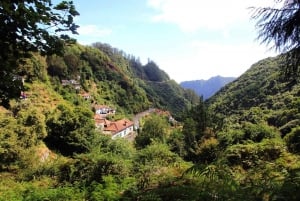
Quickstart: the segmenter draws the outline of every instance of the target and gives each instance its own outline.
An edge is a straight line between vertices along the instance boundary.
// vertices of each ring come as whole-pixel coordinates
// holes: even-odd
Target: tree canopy
[[[276,7],[269,7],[257,8],[253,14],[253,18],[257,20],[258,38],[263,43],[269,44],[274,43],[274,48],[278,51],[282,53],[286,53],[286,63],[285,72],[289,78],[292,75],[299,75],[300,53],[300,0],[277,0],[276,3]],[[282,4],[281,8],[277,8],[277,5],[281,5]]]
[[[79,14],[76,10],[72,1],[63,1],[56,5],[52,4],[51,0],[24,0],[20,1],[10,0],[0,1],[0,24],[1,28],[0,33],[0,47],[1,51],[0,56],[0,103],[5,106],[7,106],[9,98],[19,96],[21,89],[21,83],[18,77],[18,65],[22,63],[22,59],[30,56],[30,52],[39,52],[44,55],[56,53],[57,54],[61,54],[65,43],[73,41],[65,32],[70,32],[77,35],[76,29],[79,27],[73,22],[73,18]]]

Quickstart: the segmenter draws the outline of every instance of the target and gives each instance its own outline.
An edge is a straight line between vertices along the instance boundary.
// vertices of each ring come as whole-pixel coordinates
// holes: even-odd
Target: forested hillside
[[[67,35],[57,33],[71,32],[76,33],[77,25],[73,23],[73,17],[79,15],[71,1],[63,1],[56,6],[49,1],[35,0],[37,1],[0,1],[0,48],[0,201],[35,201],[39,200],[64,201],[134,200],[141,201],[183,200],[280,201],[300,201],[300,101],[298,28],[294,33],[293,23],[298,23],[299,1],[290,1],[284,5],[283,13],[291,11],[292,17],[285,14],[279,18],[279,25],[275,23],[281,10],[275,10],[275,21],[266,23],[274,10],[264,9],[258,11],[258,15],[262,14],[266,17],[260,20],[264,42],[275,36],[275,45],[281,48],[287,42],[286,53],[273,58],[267,58],[256,63],[248,71],[233,82],[227,85],[211,98],[205,101],[190,90],[184,90],[151,60],[146,64],[142,64],[139,59],[107,44],[96,43],[91,46],[85,46],[78,44]],[[290,20],[286,27],[281,27],[282,20]],[[50,28],[55,34],[48,32]]]
[[[139,189],[145,189],[156,185],[165,178],[177,178],[190,164],[184,161],[177,155],[164,143],[175,130],[176,122],[169,122],[170,115],[181,117],[182,112],[188,110],[199,101],[197,95],[188,90],[184,90],[152,61],[143,66],[136,58],[106,44],[96,43],[91,46],[84,46],[77,44],[67,46],[63,55],[42,56],[36,53],[20,62],[15,77],[22,85],[21,93],[15,98],[10,98],[7,107],[0,107],[0,178],[0,200],[37,200],[41,199],[60,200],[78,200],[82,199],[97,200],[104,198],[115,200],[125,197],[132,197],[139,196]],[[141,121],[141,125],[145,125],[139,143],[148,145],[139,151],[135,147],[140,146],[123,139],[113,140],[95,128],[94,113],[94,105],[108,105],[118,111],[109,120],[120,119],[126,117],[131,119],[134,114],[153,108],[157,108],[167,112]],[[161,131],[156,140],[146,131],[154,129],[155,133]],[[138,191],[132,195],[124,195],[119,192],[129,191]],[[165,175],[167,169],[175,172]],[[113,186],[104,188],[103,184]],[[180,166],[173,165],[180,162]],[[159,175],[156,171],[162,171]],[[89,187],[80,190],[84,186]]]
[[[55,87],[58,92],[63,95],[66,90],[72,94],[86,92],[92,96],[91,100],[103,104],[109,104],[129,114],[137,113],[152,107],[163,108],[172,112],[176,116],[179,112],[188,108],[195,104],[195,97],[191,97],[191,93],[182,89],[174,81],[170,80],[167,74],[161,70],[153,61],[149,61],[146,65],[142,65],[134,56],[127,55],[122,51],[112,47],[108,44],[96,43],[91,47],[78,45],[68,46],[62,58],[55,55],[47,57],[47,66],[46,66],[51,84]],[[78,81],[82,88],[77,91],[71,88],[61,87],[62,80],[74,80]],[[32,75],[24,77],[29,81]],[[34,67],[31,71],[37,71]],[[169,96],[165,96],[166,92]]]
[[[299,94],[300,87],[297,80],[284,77],[281,67],[283,67],[283,60],[282,56],[272,58],[268,58],[260,61],[255,64],[238,79],[226,86],[208,101],[210,108],[217,117],[223,119],[223,126],[227,127],[241,125],[241,122],[264,123],[279,128],[283,135],[284,135],[299,124]]]
[[[286,77],[283,72],[285,65],[284,54],[276,57],[262,60],[256,63],[245,73],[238,79],[222,88],[219,92],[207,101],[209,111],[211,120],[211,128],[215,130],[218,141],[218,146],[219,154],[214,164],[225,165],[231,170],[227,174],[232,174],[234,178],[234,182],[248,190],[249,200],[253,200],[261,196],[261,200],[298,200],[300,195],[293,190],[299,188],[299,170],[300,166],[299,161],[299,151],[300,107],[299,103],[300,99],[299,93],[300,87],[299,83],[295,77]],[[264,195],[268,197],[263,199]]]
[[[281,56],[265,59],[255,64],[242,76],[228,85],[206,102],[196,98],[192,92],[183,90],[155,67],[153,71],[160,76],[150,78],[144,70],[142,65],[132,57],[128,60],[118,52],[108,45],[98,44],[115,53],[108,53],[98,48],[75,45],[68,48],[64,57],[53,56],[45,58],[36,55],[19,69],[26,69],[23,95],[18,99],[11,99],[9,110],[1,107],[0,130],[0,162],[0,200],[127,200],[274,200],[298,200],[300,195],[297,189],[300,185],[299,140],[299,85],[297,81],[283,79],[280,72]],[[117,119],[148,107],[156,101],[156,106],[172,107],[176,111],[181,112],[180,122],[170,122],[167,113],[149,114],[140,120],[141,129],[137,130],[137,136],[133,142],[121,138],[113,140],[96,129],[91,106],[95,102],[117,106],[117,114],[112,118]],[[187,110],[180,109],[180,105],[197,101],[196,105]],[[62,82],[62,80],[74,80],[79,82],[80,88],[76,88],[76,84]],[[130,94],[136,98],[122,98],[125,93]],[[81,96],[82,91],[89,93],[91,98]],[[70,56],[77,53],[84,53],[78,57]],[[129,66],[136,64],[135,71]],[[81,68],[70,68],[73,64]],[[183,95],[191,99],[182,99]],[[150,67],[155,62],[149,62]]]

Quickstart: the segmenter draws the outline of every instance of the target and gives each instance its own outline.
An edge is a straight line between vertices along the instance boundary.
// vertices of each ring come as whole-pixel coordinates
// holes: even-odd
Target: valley
[[[193,27],[200,22],[211,22],[209,17],[198,19],[194,16],[190,19],[178,11],[189,9],[201,13],[205,4],[192,9],[186,6],[194,5],[197,1],[151,1],[137,3],[143,8],[147,3],[147,12],[134,17],[130,14],[140,12],[136,5],[120,2],[108,9],[117,9],[118,15],[104,14],[106,10],[96,7],[97,16],[92,15],[94,8],[90,7],[92,18],[110,25],[100,30],[90,22],[80,27],[76,23],[82,19],[72,1],[55,2],[39,0],[25,1],[0,1],[0,201],[130,201],[198,200],[227,201],[300,201],[300,74],[299,21],[300,1],[274,1],[280,4],[278,8],[254,8],[252,18],[257,19],[258,38],[262,43],[275,44],[275,49],[280,51],[279,55],[255,61],[242,75],[234,78],[217,76],[207,80],[192,81],[179,84],[158,65],[169,66],[172,71],[190,73],[188,69],[193,62],[208,62],[197,69],[205,74],[212,63],[222,64],[233,61],[234,65],[218,69],[231,70],[236,67],[235,59],[246,63],[256,56],[256,49],[227,41],[233,33],[240,40],[247,35],[236,33],[248,27],[240,21],[238,29],[225,30],[204,29],[200,37],[210,39],[215,43],[202,42],[199,38],[200,29],[187,33],[175,21],[163,20],[161,13],[182,3],[175,15],[187,20]],[[158,54],[158,60],[167,62],[158,63],[150,59],[142,63],[139,57],[128,53],[109,44],[101,41],[102,37],[126,37],[131,45],[140,38],[147,42],[138,44],[142,49],[141,53]],[[89,45],[81,44],[68,35],[84,32],[97,41]],[[125,20],[131,20],[132,35],[126,35]],[[225,20],[219,16],[226,10],[221,5],[215,23]],[[99,1],[81,3],[81,8],[96,5]],[[174,35],[184,37],[185,45],[179,40],[171,42]],[[244,5],[243,0],[226,8]],[[145,20],[154,11],[156,18]],[[155,35],[166,30],[169,35]],[[160,29],[150,29],[155,23]],[[102,6],[109,6],[111,2],[107,1]],[[128,8],[131,12],[123,14]],[[167,57],[166,52],[173,53]],[[198,90],[200,85],[204,91]]]

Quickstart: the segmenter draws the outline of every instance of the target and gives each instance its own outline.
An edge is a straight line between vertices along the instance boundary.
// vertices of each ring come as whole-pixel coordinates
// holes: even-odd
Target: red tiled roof
[[[94,120],[96,120],[103,119],[101,115],[97,114],[94,115]]]
[[[119,120],[115,122],[111,122],[110,125],[109,125],[104,129],[105,131],[109,131],[113,133],[117,133],[131,126],[133,126],[133,122],[127,119],[121,119],[123,120]]]
[[[100,115],[99,114],[95,114],[94,117],[94,121],[95,119],[96,124],[101,124],[108,125],[108,127],[111,123],[112,122],[104,118]]]

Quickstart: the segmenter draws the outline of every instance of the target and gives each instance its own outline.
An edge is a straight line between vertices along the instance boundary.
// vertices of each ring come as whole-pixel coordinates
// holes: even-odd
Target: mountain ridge
[[[198,96],[203,96],[204,99],[208,99],[224,86],[229,83],[236,79],[235,77],[225,77],[218,75],[216,76],[214,76],[206,80],[203,79],[197,80],[186,81],[180,82],[180,86],[181,86],[186,89],[190,89],[194,91]]]

